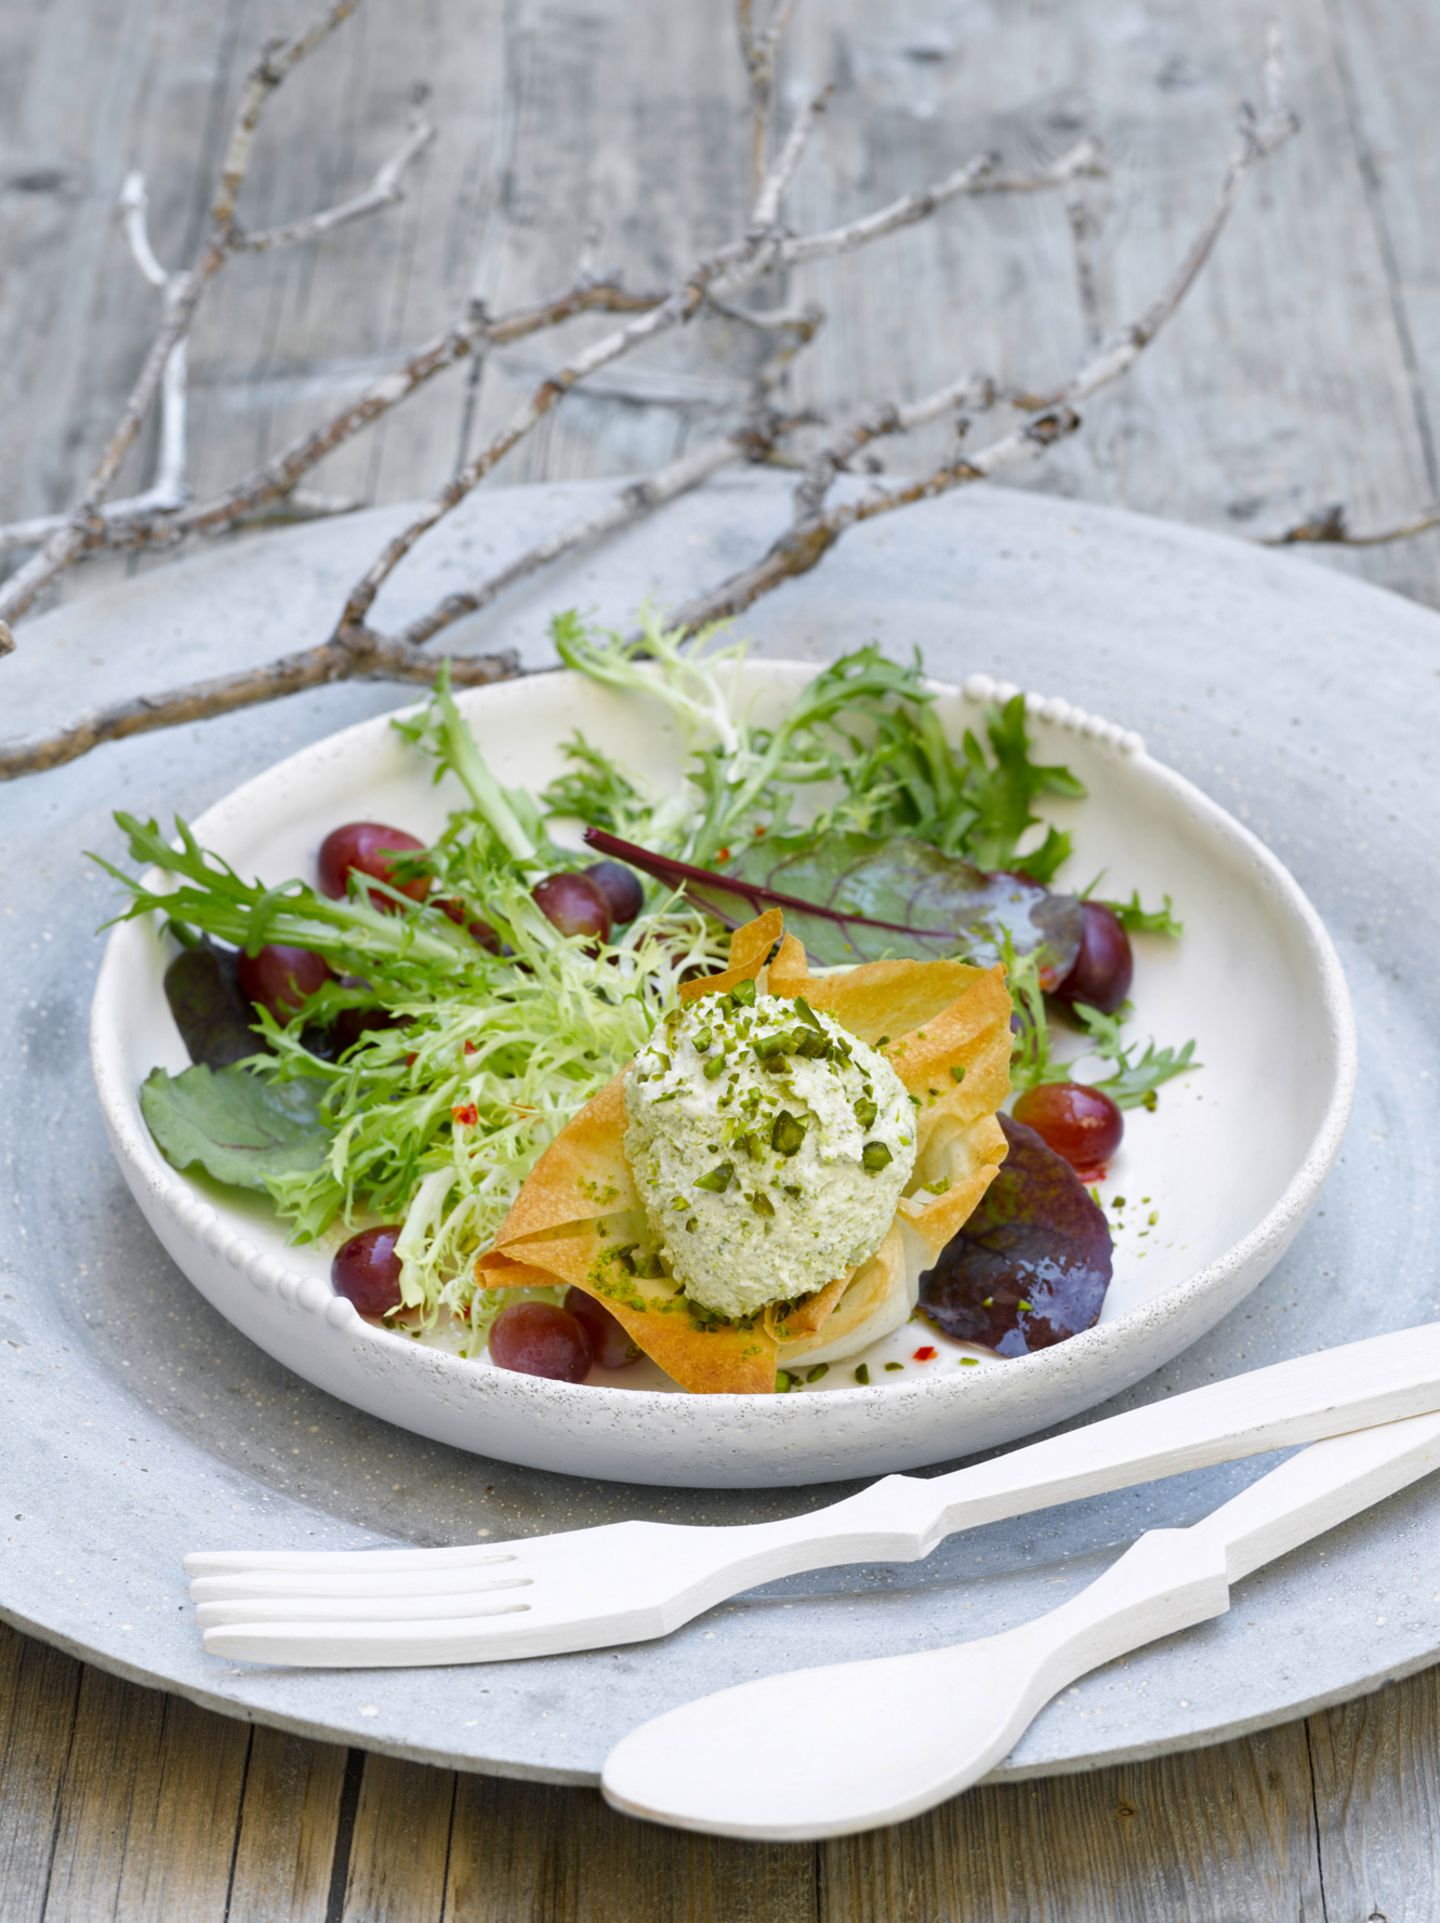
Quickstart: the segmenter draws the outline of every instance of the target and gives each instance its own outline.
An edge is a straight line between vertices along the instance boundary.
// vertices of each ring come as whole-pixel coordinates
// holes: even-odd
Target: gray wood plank
[[[439,1923],[444,1914],[449,1845],[456,1791],[455,1773],[373,1754],[366,1757],[349,1858],[342,1914],[347,1923]]]
[[[465,1776],[460,1778],[450,1845],[445,1923],[616,1923],[621,1916],[651,1923],[813,1923],[818,1913],[814,1849],[802,1846],[759,1846],[680,1833],[632,1821],[611,1811],[595,1792]]]
[[[1440,1671],[1432,1669],[1414,1679],[1310,1719],[1309,1728],[1317,1821],[1329,1915],[1339,1923],[1431,1923],[1440,1902],[1440,1758],[1436,1748],[1440,1723]]]
[[[1040,1783],[980,1788],[914,1823],[821,1846],[822,1923],[1159,1923],[1322,1923],[1322,1901],[1304,1726],[1299,1724],[1193,1754]],[[1331,1923],[1359,1923],[1352,1912],[1333,1910]]]
[[[53,1649],[0,1625],[0,1882],[6,1923],[32,1923],[44,1914],[62,1791],[74,1731],[82,1665]]]
[[[217,1917],[224,1914],[251,1732],[248,1726],[86,1667],[62,1787],[54,1858],[43,1915],[48,1923],[89,1923],[100,1914],[124,1923],[168,1923],[178,1916]]]
[[[256,1726],[245,1779],[229,1896],[228,1917],[235,1923],[326,1923],[346,1763],[346,1750]]]

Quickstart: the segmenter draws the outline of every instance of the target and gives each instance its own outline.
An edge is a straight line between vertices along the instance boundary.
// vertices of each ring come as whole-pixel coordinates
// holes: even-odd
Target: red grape
[[[500,942],[495,929],[483,919],[471,918],[467,905],[455,898],[447,898],[435,903],[453,924],[465,927],[467,931],[478,944],[493,953],[500,953]]]
[[[492,1359],[500,1368],[572,1383],[582,1382],[592,1363],[591,1339],[578,1319],[564,1308],[546,1303],[526,1301],[509,1305],[498,1314],[490,1330],[489,1347]]]
[[[613,924],[620,927],[631,922],[639,915],[643,906],[643,889],[639,878],[632,869],[616,861],[603,860],[589,865],[583,872],[600,889],[609,907]]]
[[[1133,955],[1127,933],[1115,913],[1102,903],[1087,900],[1081,903],[1084,919],[1081,947],[1072,969],[1053,991],[1058,998],[1070,1004],[1084,1003],[1106,1014],[1114,1013],[1127,998],[1133,976]]]
[[[347,893],[348,876],[353,871],[387,883],[415,901],[423,900],[430,888],[430,879],[422,875],[400,884],[392,878],[393,856],[423,849],[425,844],[405,831],[374,822],[350,822],[334,830],[322,842],[318,858],[319,887],[332,899],[343,899]],[[377,890],[370,890],[371,904],[383,909],[395,908],[394,901]]]
[[[605,1368],[613,1369],[626,1366],[638,1359],[640,1352],[623,1326],[603,1304],[583,1290],[573,1286],[567,1290],[564,1307],[583,1327],[589,1339],[595,1362]]]
[[[611,909],[606,896],[597,883],[587,875],[571,872],[559,872],[542,879],[532,891],[533,898],[545,916],[561,934],[569,936],[584,935],[608,941],[612,924]]]
[[[333,1257],[331,1273],[332,1283],[337,1293],[351,1301],[360,1313],[369,1316],[380,1316],[398,1307],[401,1301],[400,1284],[401,1262],[395,1251],[395,1243],[401,1231],[399,1224],[363,1230],[346,1241]]]
[[[1112,1099],[1101,1090],[1085,1085],[1065,1082],[1039,1085],[1022,1093],[1013,1106],[1014,1119],[1037,1132],[1047,1146],[1089,1179],[1095,1178],[1119,1148],[1123,1133],[1123,1115]]]
[[[330,1028],[331,1046],[336,1057],[346,1052],[366,1033],[406,1025],[406,1020],[380,1007],[357,1007],[340,1010]]]
[[[332,978],[332,971],[322,957],[304,948],[273,944],[264,946],[253,956],[242,952],[237,959],[237,977],[241,990],[248,1000],[266,1009],[278,1023],[287,1023],[305,999]]]

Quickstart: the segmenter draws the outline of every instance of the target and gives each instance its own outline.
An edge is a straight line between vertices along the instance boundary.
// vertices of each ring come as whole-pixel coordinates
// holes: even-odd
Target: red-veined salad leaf
[[[993,1349],[1004,1356],[1023,1355],[1054,1344],[1092,1326],[1099,1317],[1112,1272],[1112,1243],[1106,1218],[1074,1171],[1032,1130],[1004,1115],[999,1118],[1009,1144],[1008,1156],[976,1209],[920,1283],[919,1309],[950,1336]]]
[[[1016,955],[1043,950],[1041,985],[1053,985],[1068,973],[1079,950],[1083,920],[1078,900],[1049,891],[1022,875],[986,872],[922,842],[845,833],[758,838],[736,852],[723,872],[698,868],[595,829],[587,829],[585,838],[594,848],[667,882],[732,926],[771,906],[780,906],[813,960],[827,967],[898,956],[962,955],[985,966],[1003,957],[1008,943]]]
[[[173,1077],[157,1067],[146,1079],[140,1089],[140,1108],[152,1135],[170,1165],[182,1170],[198,1166],[221,1183],[264,1192],[270,1178],[307,1172],[319,1167],[328,1153],[332,1131],[318,1119],[319,1095],[312,1085],[296,1081],[281,1084],[234,1065],[217,1070],[197,1064]]]

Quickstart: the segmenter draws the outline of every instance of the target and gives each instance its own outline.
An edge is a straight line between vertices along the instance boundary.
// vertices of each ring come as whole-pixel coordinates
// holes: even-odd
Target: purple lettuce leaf
[[[920,1282],[919,1309],[949,1336],[989,1348],[1004,1356],[1024,1355],[1067,1339],[1097,1322],[1112,1274],[1112,1245],[1107,1219],[1075,1172],[1032,1130],[1004,1115],[999,1118],[1009,1144],[1007,1157],[977,1208]]]

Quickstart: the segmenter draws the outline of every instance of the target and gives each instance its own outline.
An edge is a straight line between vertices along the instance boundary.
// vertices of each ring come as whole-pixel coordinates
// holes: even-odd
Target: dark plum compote
[[[400,1283],[401,1263],[394,1246],[401,1230],[398,1224],[366,1229],[349,1238],[336,1253],[332,1262],[332,1283],[337,1293],[347,1298],[361,1314],[373,1317],[382,1316],[398,1307],[401,1301]]]
[[[1079,954],[1068,973],[1052,992],[1067,1004],[1085,1004],[1112,1015],[1127,998],[1133,977],[1133,955],[1126,931],[1113,910],[1099,902],[1086,900],[1080,904],[1084,919]]]
[[[638,1359],[640,1352],[623,1326],[605,1306],[583,1290],[572,1286],[567,1290],[564,1307],[583,1327],[589,1339],[594,1362],[604,1368],[613,1369],[627,1366]]]
[[[322,842],[318,858],[318,873],[321,890],[333,900],[345,898],[351,871],[384,882],[417,902],[424,899],[430,888],[429,878],[422,875],[401,883],[394,878],[394,857],[420,850],[426,845],[408,832],[375,822],[351,822],[334,829]],[[394,909],[394,900],[377,890],[369,890],[371,904],[380,909]]]
[[[1124,1130],[1123,1115],[1113,1100],[1101,1090],[1075,1082],[1041,1084],[1022,1093],[1012,1108],[1016,1120],[1036,1132],[1049,1147],[1087,1180],[1098,1180],[1120,1145]]]
[[[500,1368],[572,1383],[582,1382],[592,1363],[590,1336],[578,1318],[561,1307],[543,1302],[519,1302],[504,1308],[492,1324],[489,1340],[490,1357]]]
[[[241,992],[252,1002],[266,1009],[278,1023],[286,1024],[305,1000],[332,977],[332,971],[322,957],[307,949],[279,944],[263,946],[254,956],[242,952],[237,958],[236,973]]]
[[[612,926],[612,915],[609,901],[597,882],[587,875],[573,872],[557,872],[541,880],[532,891],[533,898],[543,914],[562,935],[591,937],[604,941],[608,940]]]

